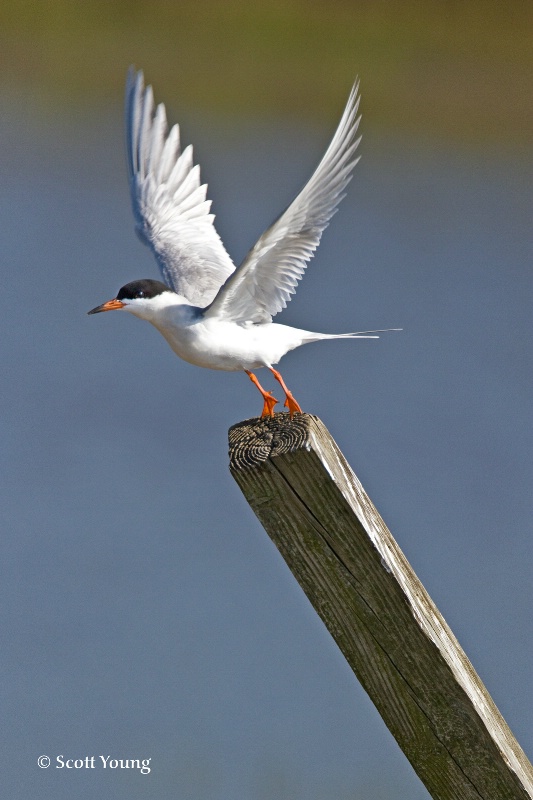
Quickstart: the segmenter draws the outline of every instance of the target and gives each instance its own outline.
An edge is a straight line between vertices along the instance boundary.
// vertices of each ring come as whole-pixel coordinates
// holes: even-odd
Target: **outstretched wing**
[[[206,316],[215,316],[239,322],[268,323],[274,315],[284,308],[291,297],[331,218],[336,211],[358,159],[353,157],[360,140],[354,140],[360,119],[357,115],[359,103],[358,81],[354,86],[335,134],[324,156],[310,180],[281,216],[259,239],[239,267],[227,280],[206,312]]]
[[[165,282],[176,292],[194,304],[203,307],[211,302],[226,279],[234,271],[235,267],[213,225],[214,215],[210,213],[211,202],[206,200],[207,184],[200,185],[200,167],[193,165],[193,151],[190,145],[181,151],[178,124],[168,132],[165,107],[162,103],[155,108],[151,86],[144,87],[143,73],[134,71],[131,66],[128,74],[126,90],[126,127],[128,170],[136,230],[142,240],[153,250]]]

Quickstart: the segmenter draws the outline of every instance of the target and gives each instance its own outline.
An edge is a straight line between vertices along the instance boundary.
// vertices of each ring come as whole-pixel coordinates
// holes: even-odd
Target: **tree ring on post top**
[[[261,465],[271,457],[294,451],[304,446],[308,438],[310,425],[315,418],[308,414],[295,414],[291,419],[289,413],[277,413],[272,417],[254,418],[238,423],[230,428],[229,433],[230,457],[230,470],[239,470]]]

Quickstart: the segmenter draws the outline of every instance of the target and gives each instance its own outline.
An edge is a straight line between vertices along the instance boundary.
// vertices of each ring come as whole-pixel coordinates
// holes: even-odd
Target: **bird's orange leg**
[[[278,401],[277,399],[272,396],[272,393],[265,391],[254,374],[246,369],[246,373],[262,395],[264,403],[261,417],[270,416],[274,416],[274,408]]]
[[[291,419],[295,413],[302,413],[302,409],[286,386],[284,381],[280,373],[275,369],[270,367],[270,369],[275,378],[280,384],[285,394],[285,401],[284,406],[288,408]]]

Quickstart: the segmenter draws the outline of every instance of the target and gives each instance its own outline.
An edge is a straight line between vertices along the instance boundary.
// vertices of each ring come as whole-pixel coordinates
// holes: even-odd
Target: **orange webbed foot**
[[[297,401],[293,397],[292,393],[288,392],[286,395],[284,406],[288,408],[291,419],[295,413],[303,413],[301,408]]]
[[[274,415],[274,409],[275,405],[279,402],[270,392],[266,392],[263,396],[264,403],[261,418],[268,416],[273,417]]]

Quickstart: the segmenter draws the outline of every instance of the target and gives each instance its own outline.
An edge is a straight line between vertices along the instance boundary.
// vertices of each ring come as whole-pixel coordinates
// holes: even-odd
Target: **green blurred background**
[[[379,126],[469,142],[505,140],[511,146],[524,146],[531,138],[533,107],[531,92],[533,73],[533,2],[427,0],[396,2],[333,0],[271,0],[262,3],[233,0],[197,0],[190,2],[131,0],[50,0],[40,3],[23,0],[4,0],[0,5],[1,83],[24,90],[45,108],[62,100],[71,107],[105,100],[114,103],[122,94],[125,68],[133,59],[146,69],[161,98],[179,98],[181,104],[218,110],[225,114],[273,114],[335,118],[356,73],[362,78],[366,130]]]

